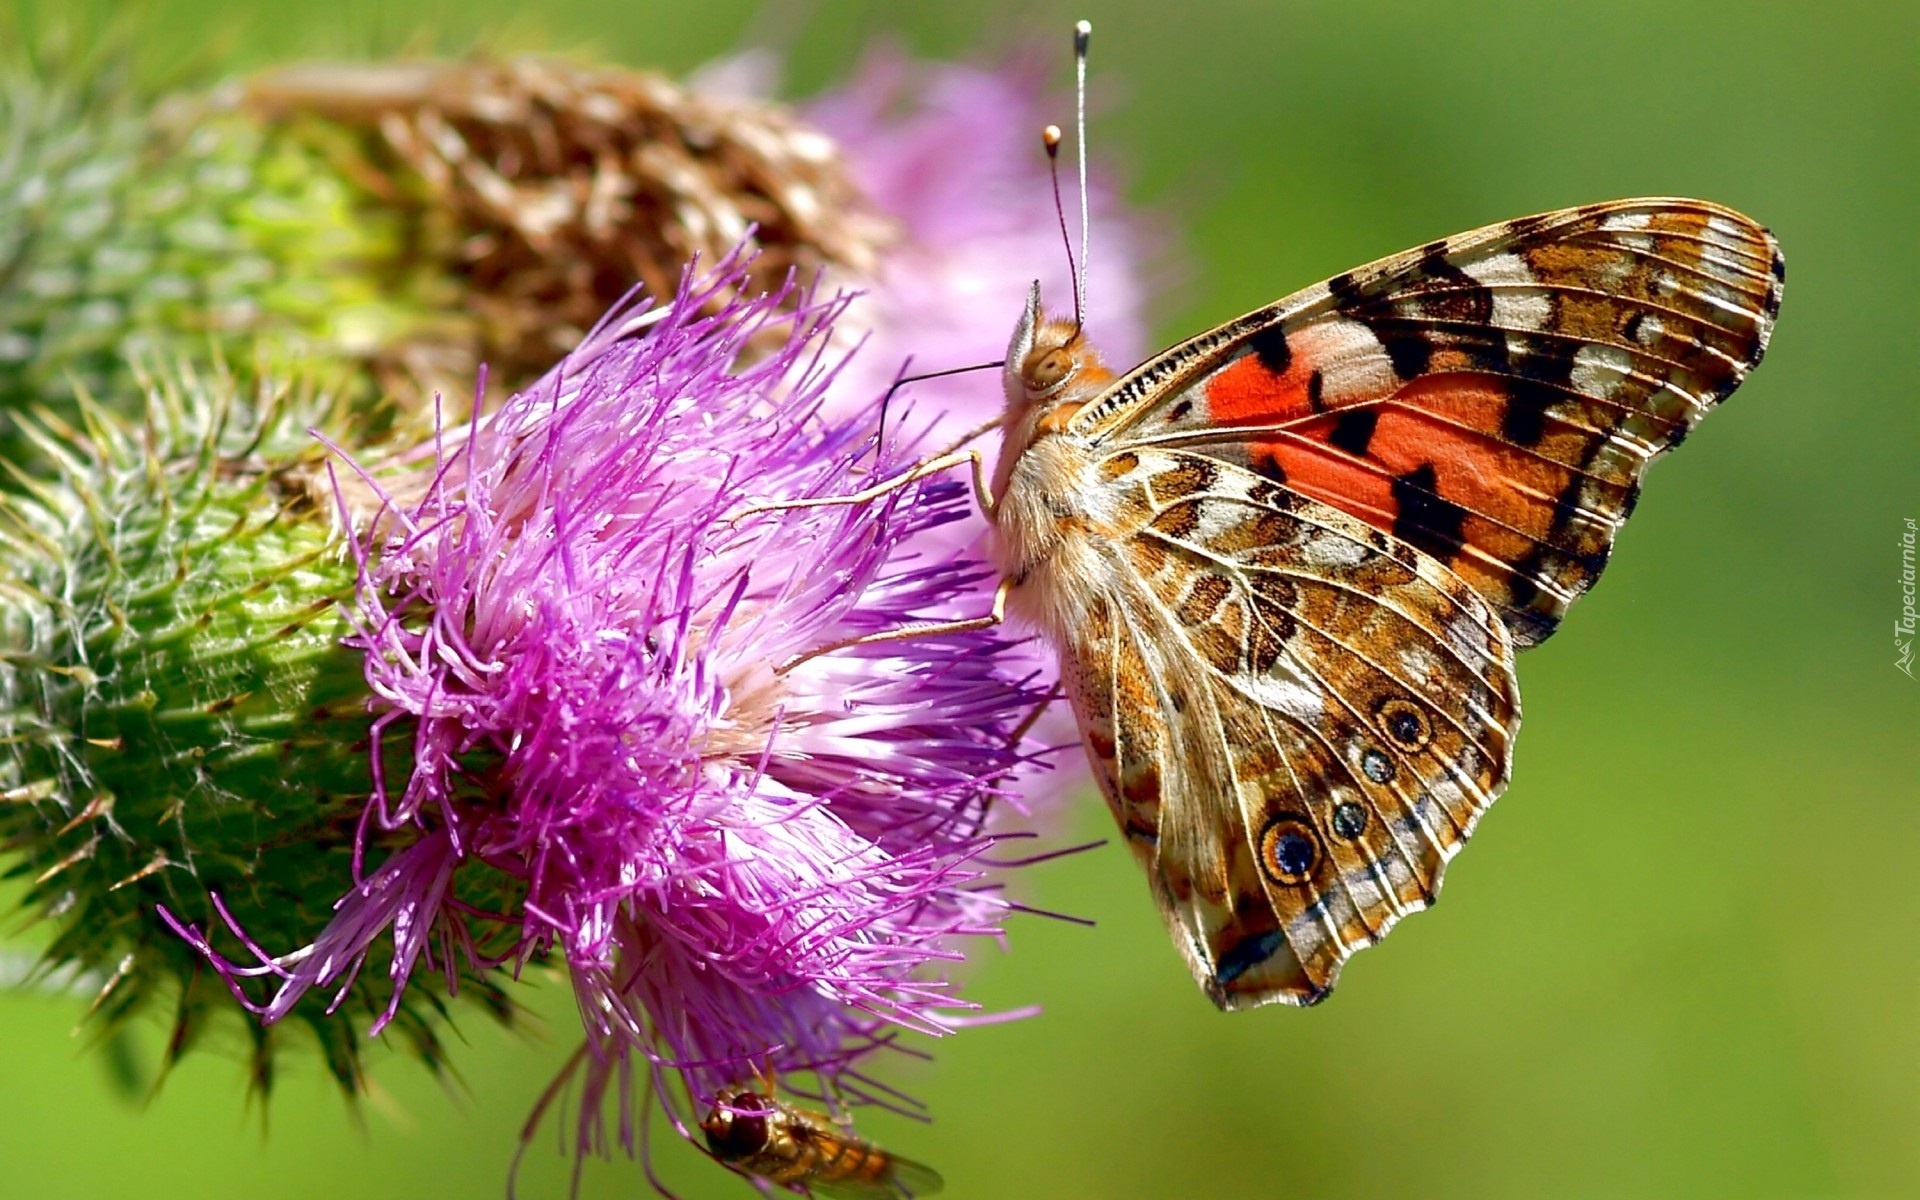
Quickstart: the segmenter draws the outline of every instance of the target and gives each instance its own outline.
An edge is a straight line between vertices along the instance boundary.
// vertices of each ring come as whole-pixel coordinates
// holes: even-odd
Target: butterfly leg
[[[971,478],[977,503],[990,521],[994,517],[995,502],[986,478],[984,462],[977,450],[955,450],[922,462],[898,476],[857,492],[844,495],[762,503],[747,507],[729,519],[734,524],[760,513],[782,510],[870,503],[900,488],[964,463],[971,463]]]
[[[906,640],[989,629],[1004,623],[1007,598],[1013,584],[1013,579],[1003,578],[996,590],[990,611],[986,616],[939,622],[913,622],[892,629],[846,638],[817,647],[788,661],[777,669],[776,674],[784,674],[805,662],[818,656],[854,646]]]
[[[1064,698],[1065,690],[1057,680],[1049,689],[1047,693],[1013,731],[1009,736],[1006,744],[1010,747],[1017,747],[1055,702]]]

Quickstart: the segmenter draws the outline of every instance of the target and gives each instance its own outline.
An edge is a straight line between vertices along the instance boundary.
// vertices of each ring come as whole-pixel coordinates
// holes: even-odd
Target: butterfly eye
[[[1043,394],[1060,386],[1074,373],[1075,357],[1064,347],[1054,347],[1049,349],[1037,350],[1030,354],[1022,367],[1022,378],[1028,390],[1035,395]]]
[[[1260,838],[1261,864],[1271,879],[1282,886],[1296,886],[1307,881],[1319,859],[1319,844],[1311,828],[1303,818],[1292,814],[1285,814],[1272,820],[1265,828]]]

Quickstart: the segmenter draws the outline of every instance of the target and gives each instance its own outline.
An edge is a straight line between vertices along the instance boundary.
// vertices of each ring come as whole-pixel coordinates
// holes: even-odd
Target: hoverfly
[[[701,1124],[709,1150],[718,1161],[756,1178],[821,1195],[856,1200],[914,1200],[935,1194],[943,1187],[941,1177],[929,1167],[891,1154],[860,1137],[828,1115],[791,1106],[766,1093],[731,1087],[718,1093],[715,1104]]]

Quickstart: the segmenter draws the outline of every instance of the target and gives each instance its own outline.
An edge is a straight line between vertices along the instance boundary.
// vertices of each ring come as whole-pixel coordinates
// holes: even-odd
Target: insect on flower
[[[800,1185],[812,1193],[851,1200],[909,1200],[939,1193],[944,1182],[930,1167],[896,1156],[854,1135],[850,1129],[825,1114],[791,1106],[768,1093],[736,1088],[722,1090],[701,1125],[708,1148],[716,1159],[754,1177],[789,1186]]]
[[[1436,897],[1444,868],[1507,782],[1520,713],[1513,652],[1543,641],[1603,568],[1649,463],[1679,442],[1761,359],[1779,307],[1785,267],[1773,236],[1737,211],[1692,199],[1632,199],[1565,209],[1456,235],[1340,275],[1188,339],[1117,375],[1085,337],[1085,274],[1077,279],[1073,319],[1047,315],[1035,284],[1006,356],[1002,452],[990,479],[978,451],[959,448],[841,502],[871,502],[904,483],[968,462],[1002,576],[991,614],[937,629],[988,628],[1011,613],[1053,645],[1095,776],[1195,981],[1220,1008],[1315,1003],[1330,992],[1345,961]],[[1075,36],[1083,87],[1088,27]]]

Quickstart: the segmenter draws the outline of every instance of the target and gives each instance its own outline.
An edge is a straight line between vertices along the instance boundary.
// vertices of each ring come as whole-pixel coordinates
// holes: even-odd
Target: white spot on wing
[[[1570,381],[1583,394],[1603,399],[1611,397],[1623,381],[1631,376],[1633,369],[1633,360],[1627,352],[1615,346],[1596,343],[1581,345],[1576,353]]]
[[[1430,651],[1420,644],[1411,643],[1402,647],[1399,656],[1399,665],[1402,677],[1411,680],[1425,680],[1430,678],[1437,672],[1437,665]]]
[[[1540,330],[1547,325],[1552,315],[1552,306],[1548,295],[1536,292],[1519,292],[1494,290],[1492,294],[1492,323],[1506,329]]]
[[[1602,219],[1601,228],[1609,230],[1643,230],[1651,224],[1652,213],[1643,212],[1622,212],[1610,214]]]
[[[1502,254],[1466,263],[1461,269],[1478,282],[1489,287],[1512,286],[1527,286],[1536,282],[1533,271],[1522,258],[1514,254]]]
[[[1381,885],[1382,879],[1376,875],[1374,870],[1367,867],[1360,867],[1344,873],[1343,880],[1345,888],[1362,911],[1373,911],[1388,904],[1389,900]]]
[[[1276,655],[1269,672],[1260,675],[1242,674],[1235,678],[1235,686],[1263,706],[1303,725],[1317,724],[1324,716],[1325,700],[1323,688],[1305,672],[1289,650]]]
[[[1353,567],[1361,564],[1369,555],[1369,548],[1352,539],[1334,533],[1326,533],[1309,538],[1302,548],[1302,556],[1305,562],[1312,566],[1326,568]]]
[[[1443,812],[1452,816],[1455,821],[1459,822],[1472,811],[1475,806],[1466,790],[1453,778],[1443,778],[1433,782],[1429,788],[1429,793]],[[1452,846],[1444,847],[1444,856],[1450,859],[1463,842],[1455,839]]]
[[[1518,255],[1504,254],[1466,264],[1462,270],[1489,290],[1492,298],[1492,319],[1494,324],[1505,328],[1535,330],[1543,328],[1551,317],[1552,307],[1549,297],[1535,288],[1536,280],[1531,268]]]
[[[1247,500],[1251,491],[1263,482],[1259,477],[1245,471],[1221,471],[1208,491],[1210,496],[1235,500]],[[1245,516],[1243,511],[1230,504],[1212,506],[1224,511],[1219,515],[1230,518],[1229,524]]]
[[[1210,499],[1200,503],[1198,510],[1199,519],[1194,533],[1190,539],[1203,545],[1218,537],[1244,520],[1247,510],[1241,506]]]
[[[1491,658],[1489,638],[1475,612],[1471,610],[1461,611],[1446,625],[1447,642],[1467,661]]]
[[[1699,253],[1699,266],[1702,272],[1714,279],[1726,284],[1738,286],[1752,281],[1752,272],[1745,264],[1719,248],[1702,246]]]
[[[1292,346],[1299,360],[1310,363],[1322,373],[1324,401],[1333,407],[1350,398],[1382,395],[1397,385],[1390,361],[1382,345],[1367,326],[1357,321],[1329,319],[1310,324],[1292,337]]]
[[[1739,223],[1720,216],[1710,216],[1706,224],[1706,232],[1719,235],[1720,243],[1729,247],[1745,250],[1752,250],[1752,238],[1750,232]]]

